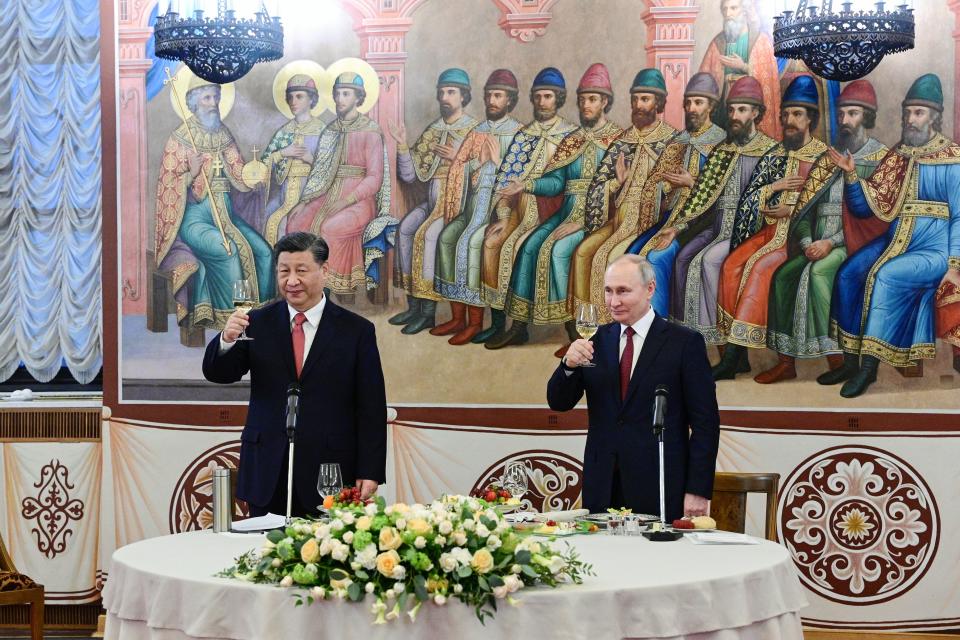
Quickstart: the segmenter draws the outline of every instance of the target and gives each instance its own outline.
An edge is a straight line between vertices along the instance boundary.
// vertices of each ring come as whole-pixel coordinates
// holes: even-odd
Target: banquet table
[[[146,539],[115,551],[102,600],[108,615],[105,636],[111,639],[183,640],[189,638],[221,638],[259,640],[287,638],[456,638],[460,640],[502,638],[656,638],[710,640],[803,639],[799,611],[807,603],[787,549],[766,540],[757,545],[695,545],[687,539],[656,544],[641,537],[625,537],[602,534],[570,536],[555,544],[571,543],[596,572],[581,584],[524,589],[514,594],[520,602],[516,607],[500,601],[495,617],[482,626],[471,609],[453,598],[443,606],[425,602],[415,622],[404,616],[385,625],[372,625],[371,596],[361,603],[333,600],[295,607],[294,590],[213,576],[245,551],[262,546],[262,535],[219,534],[203,531]]]

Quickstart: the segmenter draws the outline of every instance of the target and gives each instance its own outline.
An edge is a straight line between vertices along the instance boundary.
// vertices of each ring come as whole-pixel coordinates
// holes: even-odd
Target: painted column
[[[645,0],[646,6],[640,17],[647,26],[646,44],[647,65],[659,69],[663,74],[666,81],[668,97],[664,118],[666,122],[679,129],[684,128],[683,95],[687,83],[692,73],[692,57],[694,49],[694,23],[700,10],[694,0]]]

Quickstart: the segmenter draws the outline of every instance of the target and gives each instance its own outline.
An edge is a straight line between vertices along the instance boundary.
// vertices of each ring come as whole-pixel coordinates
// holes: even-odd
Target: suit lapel
[[[646,376],[650,366],[664,344],[664,340],[661,334],[667,329],[667,322],[657,315],[654,320],[647,335],[630,379],[627,394],[623,406],[628,405],[640,384],[641,380]]]
[[[291,333],[291,325],[288,304],[284,301],[275,305],[270,321],[274,326],[273,334],[276,336],[280,353],[283,359],[284,367],[287,370],[291,380],[296,380],[296,374]]]
[[[328,298],[325,304],[318,327],[305,361],[301,374],[300,379],[303,380],[319,357],[335,336],[337,319],[341,313],[341,309],[337,306]]]

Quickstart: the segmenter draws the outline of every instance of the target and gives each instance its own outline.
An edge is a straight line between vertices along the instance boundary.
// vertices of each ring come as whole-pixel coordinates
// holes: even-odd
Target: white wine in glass
[[[255,299],[252,284],[249,280],[243,279],[235,282],[233,288],[233,302],[235,309],[240,310],[247,315],[253,307]],[[254,339],[246,335],[245,329],[236,340],[250,340]]]
[[[578,309],[576,321],[576,329],[578,334],[584,339],[589,340],[594,336],[598,329],[598,315],[596,305],[589,303],[583,303]],[[592,367],[596,366],[592,361],[583,363],[579,366],[588,367]]]

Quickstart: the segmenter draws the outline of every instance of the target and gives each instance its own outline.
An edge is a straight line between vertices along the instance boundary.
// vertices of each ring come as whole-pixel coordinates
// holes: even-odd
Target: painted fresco
[[[950,42],[952,15],[944,2],[917,3],[918,48],[886,59],[866,80],[842,85],[811,76],[802,63],[776,59],[772,45],[772,4],[738,0],[659,2],[657,15],[636,0],[610,0],[599,13],[591,3],[322,0],[316,3],[279,3],[287,38],[285,59],[260,65],[233,86],[212,86],[173,66],[167,83],[162,65],[121,74],[121,399],[125,401],[243,401],[247,389],[207,386],[200,378],[201,351],[233,310],[233,283],[252,281],[257,304],[276,295],[269,249],[285,232],[303,230],[322,234],[331,246],[331,300],[375,322],[391,402],[399,404],[543,404],[546,379],[576,332],[575,316],[585,302],[603,309],[603,270],[625,252],[647,256],[657,273],[656,312],[701,331],[708,345],[722,406],[735,407],[955,410],[960,367],[960,274],[960,206],[955,185],[960,148],[951,141],[956,69],[931,43]]]

